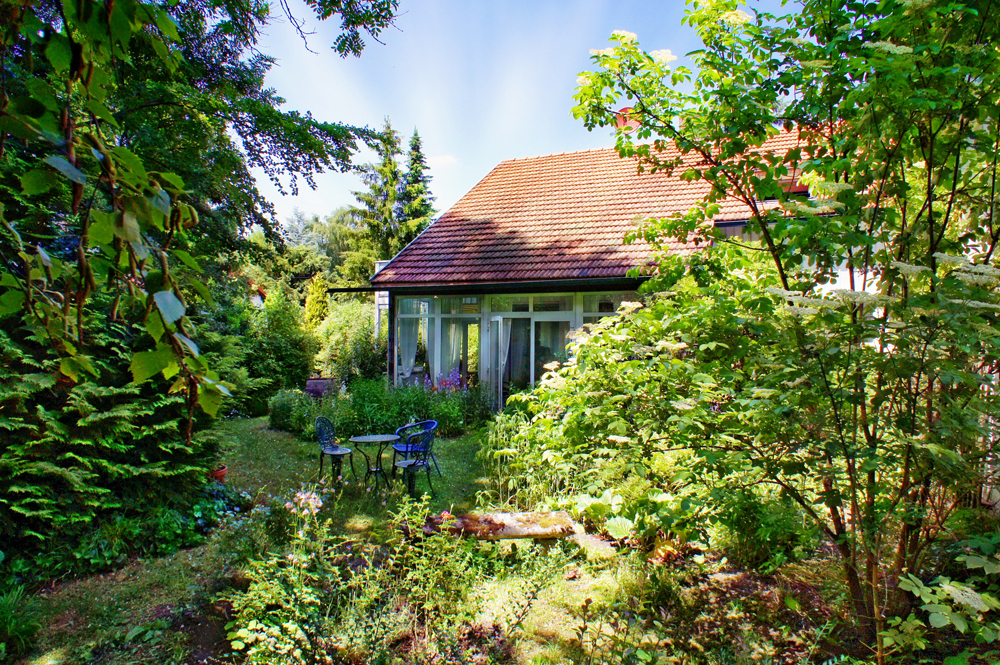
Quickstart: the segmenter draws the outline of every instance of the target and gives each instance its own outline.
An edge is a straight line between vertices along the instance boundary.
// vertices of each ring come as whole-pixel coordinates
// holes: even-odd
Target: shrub
[[[0,594],[0,658],[13,658],[28,651],[32,646],[35,635],[40,627],[31,611],[22,586],[16,584],[5,593]]]
[[[296,431],[292,426],[292,421],[294,414],[306,409],[312,400],[309,396],[297,389],[281,390],[269,400],[269,424],[271,428],[286,431]]]
[[[810,554],[816,546],[818,535],[814,527],[804,516],[799,508],[786,498],[770,496],[763,492],[747,489],[729,496],[718,509],[717,520],[722,526],[720,542],[728,558],[739,565],[768,574],[787,562],[799,560]]]
[[[380,335],[376,336],[374,331],[373,308],[371,302],[353,301],[331,303],[330,315],[315,329],[319,345],[319,351],[316,357],[315,369],[324,376],[336,377],[341,384],[348,384],[357,379],[377,379],[385,374],[387,366],[387,329],[384,325]]]
[[[483,414],[490,412],[479,389],[461,390],[427,390],[418,386],[387,388],[384,379],[356,379],[349,387],[346,394],[328,394],[316,401],[298,390],[280,391],[271,401],[270,427],[292,432],[308,440],[314,436],[314,421],[317,416],[327,416],[335,426],[338,438],[345,439],[359,434],[390,433],[406,423],[427,420],[438,420],[437,434],[443,436],[457,435],[482,422]]]

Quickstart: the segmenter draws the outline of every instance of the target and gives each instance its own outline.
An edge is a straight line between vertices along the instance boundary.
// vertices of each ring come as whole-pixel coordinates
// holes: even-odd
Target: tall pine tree
[[[429,225],[435,212],[433,205],[434,197],[430,194],[429,185],[431,178],[427,173],[426,159],[422,151],[422,143],[416,128],[410,140],[406,174],[403,178],[399,199],[400,203],[399,211],[401,234],[401,246],[405,246]]]
[[[377,259],[389,259],[402,247],[397,240],[399,221],[397,213],[399,209],[399,195],[402,185],[402,176],[396,157],[401,154],[399,134],[392,129],[388,116],[376,150],[381,160],[378,164],[369,164],[361,167],[363,181],[368,187],[368,191],[356,191],[352,193],[362,206],[353,207],[352,211],[366,228],[367,236],[375,250]]]

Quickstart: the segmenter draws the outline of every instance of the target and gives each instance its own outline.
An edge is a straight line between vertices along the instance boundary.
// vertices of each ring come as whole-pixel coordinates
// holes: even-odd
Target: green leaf
[[[44,169],[34,169],[21,176],[22,192],[26,195],[35,195],[47,191],[58,184],[59,180],[51,171]]]
[[[786,607],[793,611],[799,611],[802,607],[795,597],[790,594],[785,596],[784,600]]]
[[[137,243],[141,242],[141,234],[136,217],[127,211],[122,215],[121,222],[121,226],[116,226],[115,231],[115,235],[131,243]]]
[[[200,407],[208,414],[214,417],[217,413],[221,405],[223,397],[222,394],[214,390],[204,389],[198,391],[198,402]]]
[[[88,230],[88,239],[91,245],[98,246],[111,243],[114,237],[115,223],[114,215],[100,211],[95,210],[91,212],[91,221]]]
[[[147,317],[145,323],[146,330],[152,338],[158,342],[161,338],[165,331],[163,320],[158,311],[153,310]]]
[[[195,259],[186,251],[178,249],[171,250],[172,254],[188,267],[193,270],[200,273],[204,270]]]
[[[72,59],[72,53],[69,41],[64,35],[56,33],[51,36],[50,41],[45,50],[45,55],[56,72],[65,72],[69,69]]]
[[[74,381],[79,381],[79,367],[75,359],[70,357],[65,357],[60,360],[60,371]]]
[[[6,316],[20,310],[26,300],[23,291],[12,289],[5,292],[0,298],[0,316]]]
[[[86,107],[93,115],[117,128],[119,124],[107,106],[95,98],[91,98],[86,102]]]
[[[949,617],[939,613],[931,613],[929,616],[929,622],[933,627],[940,628],[950,624]]]
[[[154,294],[154,299],[158,308],[161,313],[166,324],[171,324],[185,315],[185,307],[173,292],[168,290],[163,291],[159,291]]]
[[[87,180],[87,176],[63,157],[54,155],[45,158],[44,161],[61,172],[69,179],[79,184],[85,184]]]
[[[166,36],[174,41],[180,41],[180,36],[178,30],[177,25],[169,14],[165,11],[161,10],[157,10],[156,21],[156,25]]]
[[[634,527],[634,523],[627,518],[619,516],[608,520],[605,525],[605,529],[611,537],[617,540],[621,540],[630,536]]]
[[[174,355],[167,346],[160,344],[155,351],[136,352],[133,356],[130,368],[133,375],[133,381],[136,383],[142,383],[161,371],[175,360]]]

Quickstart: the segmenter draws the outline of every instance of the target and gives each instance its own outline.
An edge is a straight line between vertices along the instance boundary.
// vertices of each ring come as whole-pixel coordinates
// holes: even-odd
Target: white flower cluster
[[[966,257],[949,255],[939,252],[937,252],[932,256],[942,263],[952,265],[969,265],[970,263]]]
[[[889,297],[864,291],[858,291],[846,289],[837,289],[830,291],[845,304],[874,305],[883,305],[894,301],[894,299]]]
[[[907,277],[912,277],[918,275],[923,272],[930,272],[930,267],[908,264],[897,261],[890,262],[890,267],[894,268],[900,272],[903,275]]]
[[[671,401],[670,404],[676,409],[681,411],[685,411],[694,409],[696,405],[691,401],[686,399],[684,400],[679,400]]]
[[[678,343],[662,340],[656,343],[655,349],[662,352],[665,351],[672,354],[675,354],[684,349],[688,348],[688,344],[683,342]]]
[[[901,4],[905,7],[909,9],[915,9],[919,10],[924,8],[931,4],[930,0],[901,0]]]
[[[617,312],[624,314],[628,314],[633,312],[643,307],[642,303],[629,301],[622,301],[618,308]]]
[[[817,210],[823,210],[827,209],[834,210],[841,210],[845,209],[845,205],[842,203],[832,198],[818,198],[814,201]]]
[[[816,314],[820,311],[815,308],[802,306],[790,305],[785,305],[785,312],[798,316],[803,316]]]
[[[609,56],[614,54],[614,48],[609,47],[604,49],[592,49],[588,52],[593,56]]]
[[[991,286],[997,282],[996,278],[988,275],[979,274],[961,271],[957,271],[953,274],[959,279],[973,286],[981,286],[986,287]]]
[[[959,270],[981,275],[993,277],[1000,277],[1000,269],[996,268],[996,267],[983,264],[964,264],[958,268]]]
[[[620,43],[637,42],[637,35],[631,32],[623,30],[616,30],[612,32],[612,37],[617,38]]]
[[[849,183],[818,181],[811,185],[810,190],[814,195],[834,198],[839,194],[848,191],[853,191],[853,187]]]
[[[742,25],[750,22],[751,18],[750,15],[743,11],[739,10],[729,11],[722,14],[719,18],[719,21],[733,25]]]
[[[752,398],[768,399],[777,395],[778,391],[773,389],[761,388],[754,388],[751,393]]]
[[[781,203],[781,208],[788,212],[801,214],[814,215],[830,214],[835,212],[835,208],[827,202],[816,206],[808,205],[795,201],[785,201]],[[842,208],[842,204],[836,203]]]
[[[589,76],[585,74],[581,74],[576,78],[578,86],[588,86],[591,84],[591,80]]]
[[[996,304],[972,300],[951,300],[948,302],[964,305],[968,307],[979,309],[991,309],[1000,310],[1000,305]]]
[[[802,376],[794,381],[783,381],[782,384],[790,388],[794,388],[807,382],[809,377]]]
[[[632,441],[627,437],[619,435],[609,435],[607,438],[609,442],[621,444],[626,444]]]
[[[913,54],[913,50],[910,46],[898,45],[885,41],[878,41],[865,44],[864,47],[884,53],[895,55]]]
[[[655,60],[663,64],[667,64],[677,59],[677,57],[672,53],[670,49],[661,49],[651,52],[649,55]]]
[[[789,40],[791,43],[803,48],[808,47],[814,45],[813,43],[805,39],[799,38],[794,38]]]

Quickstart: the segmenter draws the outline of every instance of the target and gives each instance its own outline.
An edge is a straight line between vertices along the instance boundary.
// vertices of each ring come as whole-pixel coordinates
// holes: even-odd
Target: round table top
[[[354,443],[362,444],[369,443],[384,443],[399,440],[400,437],[394,434],[378,434],[376,435],[366,435],[351,437],[349,440]]]

